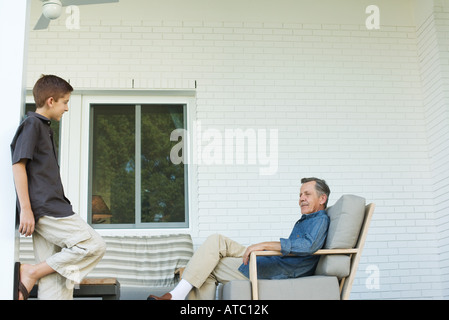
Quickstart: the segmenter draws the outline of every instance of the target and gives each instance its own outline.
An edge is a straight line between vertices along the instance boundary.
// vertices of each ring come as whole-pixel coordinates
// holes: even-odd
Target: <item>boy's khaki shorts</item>
[[[102,258],[105,252],[106,248],[105,242],[97,232],[76,214],[67,217],[57,218],[46,216],[41,217],[37,222],[33,236],[33,242],[35,258],[37,263],[44,261],[57,272],[40,279],[38,289],[38,298],[55,300],[58,299],[73,299],[73,287],[78,283],[93,269]]]

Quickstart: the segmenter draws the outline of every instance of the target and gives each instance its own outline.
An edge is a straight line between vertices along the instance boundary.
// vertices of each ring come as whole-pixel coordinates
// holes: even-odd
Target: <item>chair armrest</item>
[[[354,254],[358,252],[358,249],[354,248],[352,249],[321,249],[315,252],[313,255],[324,255],[341,254]]]
[[[358,249],[321,249],[316,251],[313,255],[322,255],[341,254],[352,254],[357,253]],[[280,256],[283,254],[279,251],[275,251],[273,250],[271,251],[253,251],[250,256],[250,258],[253,256]],[[293,256],[291,253],[289,256]]]
[[[251,252],[250,256],[250,260],[251,262],[251,257],[262,256],[280,256],[283,254],[279,251],[275,251],[275,250],[270,251],[266,250],[268,251],[255,251]]]

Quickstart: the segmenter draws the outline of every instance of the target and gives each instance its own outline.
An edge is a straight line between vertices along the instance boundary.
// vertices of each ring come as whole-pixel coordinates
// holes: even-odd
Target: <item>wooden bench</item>
[[[116,278],[87,278],[83,279],[79,285],[75,285],[73,296],[75,298],[83,298],[100,297],[104,300],[119,300],[120,296],[120,284]],[[30,298],[37,298],[38,287],[39,286],[35,285],[30,293]]]

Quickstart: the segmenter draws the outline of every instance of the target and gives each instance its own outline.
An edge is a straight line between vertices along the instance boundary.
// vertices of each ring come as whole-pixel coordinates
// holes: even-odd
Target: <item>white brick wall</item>
[[[440,268],[442,275],[442,283],[444,295],[448,297],[449,291],[449,219],[447,213],[449,209],[448,197],[449,165],[448,159],[449,153],[448,148],[449,129],[448,124],[449,117],[448,94],[446,90],[448,83],[446,78],[449,72],[447,58],[449,46],[447,34],[448,29],[447,24],[449,16],[449,7],[447,1],[435,1],[434,12],[420,27],[417,32],[419,41],[418,48],[422,63],[424,103],[426,114],[429,149],[429,155],[431,159],[431,166],[433,177],[433,186],[435,210],[435,224],[437,232],[440,260]]]
[[[445,5],[438,13],[439,28],[435,36],[429,21],[424,25],[382,25],[380,30],[368,31],[361,19],[359,24],[344,21],[328,23],[290,23],[227,21],[165,21],[125,19],[115,20],[81,20],[81,30],[67,30],[62,20],[53,22],[48,31],[31,31],[29,40],[28,87],[32,86],[41,73],[55,73],[69,79],[74,87],[94,89],[131,89],[133,81],[135,89],[192,89],[197,82],[196,120],[201,122],[203,130],[216,129],[224,135],[225,129],[277,129],[279,136],[278,172],[271,176],[261,176],[256,165],[236,165],[198,166],[196,181],[197,198],[191,199],[199,210],[192,212],[192,236],[196,246],[212,233],[222,233],[244,244],[287,237],[293,224],[300,217],[297,203],[301,177],[316,176],[327,179],[332,191],[330,205],[345,193],[359,194],[377,205],[367,242],[352,293],[353,299],[380,298],[438,298],[442,296],[440,273],[442,269],[447,288],[448,279],[447,204],[447,174],[439,179],[447,164],[446,134],[441,138],[437,133],[447,126],[447,117],[441,118],[441,111],[448,112],[445,92],[432,90],[441,84],[434,74],[444,76],[448,66],[436,70],[438,56],[447,56],[446,42],[438,46],[434,38],[428,40],[427,34],[444,41]],[[368,266],[378,267],[380,277],[380,288],[368,289]]]

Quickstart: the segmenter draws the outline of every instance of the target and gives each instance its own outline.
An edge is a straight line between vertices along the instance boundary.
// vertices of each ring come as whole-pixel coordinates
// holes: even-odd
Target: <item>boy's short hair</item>
[[[45,106],[45,102],[48,98],[53,97],[57,101],[66,94],[72,92],[73,88],[68,82],[61,78],[57,76],[53,75],[42,75],[38,80],[35,85],[33,89],[33,94],[37,109]]]

